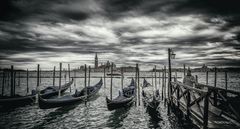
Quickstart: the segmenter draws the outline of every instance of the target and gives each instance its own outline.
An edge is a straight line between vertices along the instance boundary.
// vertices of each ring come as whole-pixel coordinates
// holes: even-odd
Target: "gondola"
[[[62,96],[58,98],[49,99],[45,99],[40,96],[39,97],[38,101],[39,103],[39,108],[43,109],[47,109],[59,107],[71,105],[84,101],[87,99],[90,99],[95,97],[95,96],[101,88],[103,83],[101,78],[100,80],[96,85],[92,86],[87,86],[89,87],[84,88],[80,91],[76,91],[73,95],[68,95]],[[87,90],[87,95],[86,93]]]
[[[135,84],[134,79],[132,79],[130,84],[129,86],[124,88],[124,90],[123,88],[121,93],[119,90],[119,96],[112,100],[108,99],[108,97],[106,97],[108,111],[109,109],[110,111],[113,110],[120,108],[124,108],[124,107],[126,108],[131,106],[135,101]]]
[[[7,108],[12,107],[16,107],[32,104],[35,100],[36,96],[36,92],[37,91],[33,90],[31,95],[23,96],[18,95],[12,96],[5,96],[0,98],[0,107],[5,107]],[[48,86],[48,87],[40,91],[41,94],[40,95],[41,97],[46,98],[51,97],[58,94],[59,88],[55,86]],[[64,84],[61,89],[61,93],[62,92],[66,91],[72,84],[73,82],[73,80],[68,83]]]
[[[144,79],[142,88],[143,88],[142,92],[142,96],[143,104],[146,108],[149,113],[153,112],[153,113],[157,112],[158,107],[160,103],[160,98],[159,91],[157,90],[154,91],[153,88],[153,86],[148,82]]]

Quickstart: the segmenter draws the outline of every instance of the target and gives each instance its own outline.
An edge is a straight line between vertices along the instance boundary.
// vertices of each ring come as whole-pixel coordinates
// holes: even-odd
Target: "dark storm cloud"
[[[240,11],[237,0],[233,0],[230,2],[226,0],[152,0],[150,1],[144,0],[53,0],[1,0],[0,5],[0,58],[4,64],[24,62],[33,63],[38,62],[43,63],[50,62],[49,65],[58,61],[72,62],[87,61],[83,63],[91,63],[95,52],[99,53],[102,61],[111,60],[119,64],[135,64],[133,62],[157,64],[162,64],[166,63],[166,50],[170,47],[176,51],[177,57],[176,64],[187,63],[194,65],[201,65],[205,63],[212,65],[223,65],[238,66],[240,43],[239,44],[240,36]]]

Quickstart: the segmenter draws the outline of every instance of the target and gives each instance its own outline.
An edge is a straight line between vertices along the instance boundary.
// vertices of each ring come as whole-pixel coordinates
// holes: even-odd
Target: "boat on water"
[[[35,102],[36,96],[36,92],[37,91],[33,90],[31,95],[21,96],[21,95],[9,96],[1,96],[0,99],[0,107],[6,108],[13,107],[18,107],[33,104],[31,103]],[[59,91],[59,88],[55,86],[49,86],[44,89],[40,91],[40,96],[43,98],[48,98],[57,95]],[[64,92],[72,85],[73,81],[73,80],[69,82],[63,85],[62,85],[61,89],[60,89],[62,93]]]
[[[80,91],[76,91],[73,95],[67,95],[56,98],[49,99],[45,99],[40,96],[39,97],[38,101],[39,103],[39,107],[42,109],[47,109],[59,107],[71,105],[84,101],[85,101],[89,99],[94,98],[95,96],[101,88],[103,83],[101,78],[100,80],[96,85],[92,86],[87,86],[89,87],[84,88]]]
[[[158,90],[154,90],[153,86],[148,82],[144,79],[142,89],[142,96],[143,96],[142,98],[143,104],[146,108],[149,113],[154,113],[158,112],[157,109],[158,111],[158,107],[160,103],[160,95]]]
[[[107,106],[108,110],[114,110],[120,108],[124,108],[124,107],[126,108],[131,106],[135,101],[135,88],[136,88],[135,84],[134,79],[132,79],[130,85],[122,89],[122,93],[121,91],[119,91],[119,95],[115,98],[112,100],[111,100],[107,97],[106,96]]]
[[[110,75],[115,76],[122,76],[122,74],[117,72],[113,73],[107,73],[107,76],[112,76]]]

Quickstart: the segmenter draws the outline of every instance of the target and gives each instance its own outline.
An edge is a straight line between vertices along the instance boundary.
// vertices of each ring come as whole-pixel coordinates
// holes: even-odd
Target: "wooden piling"
[[[217,81],[217,68],[215,66],[214,71],[214,86],[216,89]],[[217,94],[215,90],[214,93],[214,106],[217,106]]]
[[[15,66],[11,65],[11,96],[14,96],[14,67]]]
[[[185,64],[183,65],[184,69],[184,78],[186,74],[186,68]]]
[[[16,90],[16,71],[14,71],[14,91],[13,95],[15,96]]]
[[[42,72],[40,68],[39,73],[39,80],[41,85],[42,76],[41,78],[41,74]]]
[[[160,87],[161,84],[161,73],[159,68],[159,81],[158,79],[159,84],[158,85],[160,90],[161,88],[160,89],[161,85]]]
[[[71,81],[71,77],[70,74],[71,74],[70,71],[71,73],[70,68],[70,64],[68,64],[68,74],[69,82]],[[70,89],[70,93],[71,91],[71,85],[69,89]]]
[[[124,76],[123,67],[121,67],[121,89],[123,89],[123,83],[124,79],[123,81]]]
[[[228,75],[226,71],[225,72],[225,88],[227,91],[228,87]]]
[[[38,95],[40,82],[40,65],[38,63],[37,68],[37,80],[36,93],[37,91],[35,103],[39,102],[38,101]]]
[[[157,90],[157,82],[156,69],[156,64],[154,67],[155,71],[154,69],[154,74],[155,76],[154,75],[155,81],[155,90]]]
[[[58,64],[60,65],[59,70],[59,86],[58,97],[62,96],[61,95],[61,84],[62,70],[62,63]]]
[[[18,75],[18,86],[20,86],[21,81],[20,76],[21,72],[19,70]]]
[[[55,73],[56,67],[54,65],[53,74],[53,86],[55,86]]]
[[[84,83],[85,93],[85,97],[87,97],[87,67],[85,63],[84,72]],[[85,106],[87,103],[87,98],[85,98]]]
[[[27,95],[29,92],[29,72],[27,68],[27,74],[26,72],[27,76],[26,80],[27,88]]]
[[[76,68],[74,71],[74,87],[76,91]]]
[[[136,62],[135,75],[135,98],[137,99],[137,91],[136,93],[137,87],[137,77],[138,73],[137,75],[138,68],[138,64]],[[135,102],[135,106],[137,106],[137,101]]]
[[[167,77],[166,76],[166,66],[164,66],[164,89],[165,93],[164,91],[165,97],[166,100],[167,94],[166,81]]]
[[[106,88],[106,67],[104,65],[104,76],[103,74],[104,78],[103,76],[104,80],[104,88]]]
[[[190,91],[187,91],[187,120],[190,120],[190,112],[191,114],[190,110],[190,106],[191,100]]]
[[[206,85],[208,85],[208,71],[206,71]]]
[[[137,77],[138,83],[137,81],[138,93],[138,106],[140,106],[140,101],[141,103],[140,98],[140,84],[139,86],[140,82],[139,75],[140,74],[140,70],[138,64],[137,67]]]
[[[164,97],[164,69],[162,69],[162,101]]]
[[[111,68],[111,75],[110,88],[110,100],[112,100],[112,86],[113,80],[112,76],[113,72],[113,63],[112,61]]]
[[[3,70],[2,81],[2,96],[4,96],[4,92],[5,84],[5,72]]]
[[[174,80],[176,83],[177,79],[177,71],[175,71],[175,80]]]
[[[90,86],[90,82],[91,74],[90,76],[91,72],[91,67],[89,65],[88,74],[88,86]]]
[[[195,75],[196,83],[198,83],[198,75]]]

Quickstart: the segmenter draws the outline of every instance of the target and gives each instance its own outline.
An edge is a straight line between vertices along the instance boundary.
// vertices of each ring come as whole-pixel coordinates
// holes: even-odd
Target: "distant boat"
[[[108,99],[108,97],[106,97],[107,105],[108,110],[111,110],[109,111],[120,108],[124,108],[124,107],[126,108],[131,106],[135,101],[135,84],[134,79],[132,79],[130,84],[129,86],[124,88],[124,90],[123,88],[121,93],[119,90],[119,96],[112,100]]]
[[[107,76],[112,76],[110,75],[115,76],[121,76],[123,74],[116,72],[114,73],[110,74],[112,73],[107,73]]]
[[[18,107],[28,105],[33,103],[34,101],[35,103],[36,96],[36,92],[37,91],[33,90],[31,95],[23,96],[18,95],[12,96],[1,96],[0,99],[0,107],[8,108],[11,107]],[[48,98],[58,94],[59,90],[59,88],[55,86],[49,86],[44,89],[40,91],[40,96],[44,98]],[[69,82],[63,85],[62,84],[61,92],[64,92],[72,85],[73,81],[73,80]]]
[[[60,98],[46,99],[45,99],[40,96],[38,100],[39,102],[39,107],[42,109],[46,109],[60,107],[65,106],[72,105],[76,103],[84,101],[84,100],[93,98],[98,92],[102,86],[103,83],[101,78],[100,80],[97,84],[93,86],[89,86],[85,88],[83,88],[80,92],[76,91],[75,94],[71,95],[69,95],[61,96]],[[87,95],[86,93],[87,90]]]
[[[158,107],[160,103],[160,96],[158,90],[153,91],[155,90],[153,90],[153,86],[148,82],[144,79],[142,89],[143,87],[142,92],[143,99],[142,97],[143,103],[149,113],[151,113],[155,114],[157,111]]]

